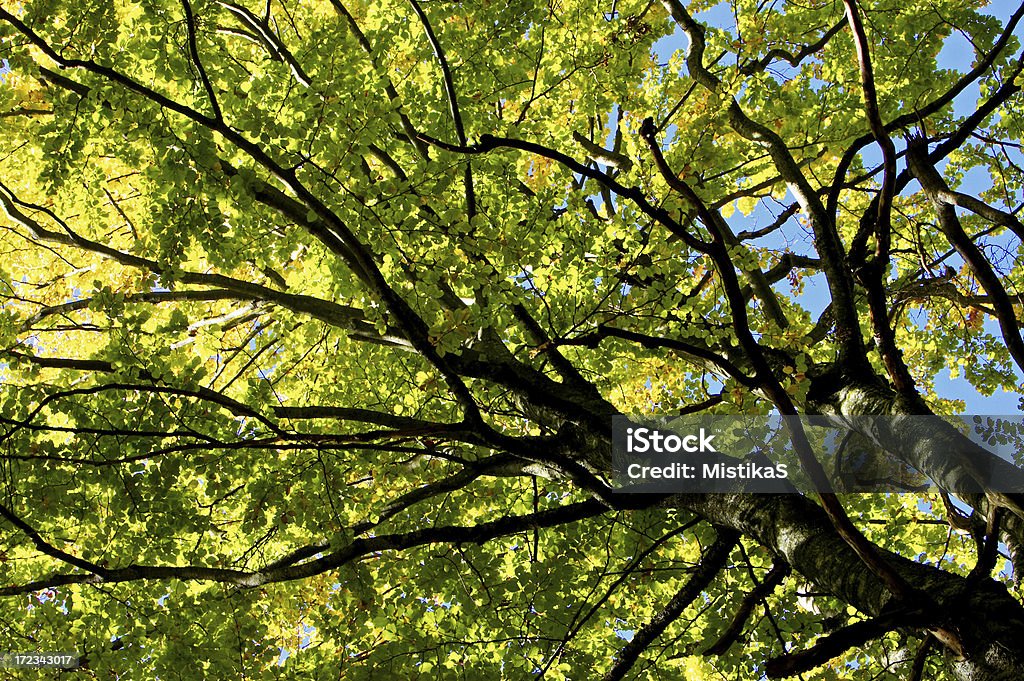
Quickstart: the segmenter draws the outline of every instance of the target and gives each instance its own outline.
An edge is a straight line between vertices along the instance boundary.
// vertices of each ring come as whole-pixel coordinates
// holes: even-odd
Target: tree
[[[936,387],[936,374],[950,369],[980,393],[1021,392],[1022,164],[1019,28],[1024,6],[999,18],[965,2],[731,3],[632,2],[272,3],[259,7],[224,1],[30,2],[0,6],[6,74],[2,92],[2,424],[4,637],[12,649],[81,651],[89,675],[108,678],[232,678],[754,678],[759,677],[1020,679],[1024,674],[1024,613],[1013,580],[1024,568],[1024,497],[1020,469],[1005,464],[999,489],[977,476],[978,465],[1003,465],[952,429],[919,427],[911,416],[958,413],[964,403]],[[884,431],[863,432],[943,487],[942,493],[833,495],[619,494],[610,485],[611,422],[615,414],[888,415]],[[799,428],[792,443],[808,473],[819,465]],[[660,38],[684,46],[661,63],[651,49]]]

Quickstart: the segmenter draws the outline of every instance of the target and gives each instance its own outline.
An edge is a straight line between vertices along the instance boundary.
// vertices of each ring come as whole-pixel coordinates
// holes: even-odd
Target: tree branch
[[[597,347],[604,338],[618,338],[652,349],[671,349],[704,361],[717,370],[721,371],[746,387],[753,389],[758,386],[755,380],[726,358],[716,353],[712,349],[675,339],[647,335],[625,329],[621,329],[601,323],[596,331],[570,339],[563,339],[555,342],[559,345]]]
[[[474,145],[452,145],[420,133],[420,139],[433,146],[452,152],[470,154],[483,154],[499,148],[507,148],[516,149],[541,156],[557,162],[569,170],[594,180],[634,203],[643,213],[666,227],[678,238],[693,250],[704,253],[707,249],[707,244],[689,234],[665,209],[651,203],[641,188],[625,186],[609,175],[579,162],[565,154],[537,143],[509,138],[501,138],[486,134],[481,136],[479,142]]]
[[[991,49],[965,74],[947,91],[921,108],[894,119],[884,126],[887,133],[916,124],[952,103],[954,99],[988,70],[1012,38],[1017,25],[1024,16],[1024,3],[1022,3],[1005,24],[1003,30]],[[853,160],[862,148],[874,141],[874,134],[870,132],[856,139],[845,152],[836,168],[827,199],[827,211],[833,215],[838,211],[839,194],[844,187],[846,175]],[[1012,76],[1004,86],[1012,84]],[[896,192],[901,190],[897,185]]]
[[[926,141],[915,136],[908,141],[908,157],[911,171],[918,179],[924,191],[934,205],[938,215],[940,229],[970,268],[990,298],[1007,348],[1017,365],[1024,371],[1024,342],[1011,299],[985,255],[964,230],[952,204],[943,200],[941,192],[949,192],[944,180],[928,159]]]
[[[744,595],[729,624],[715,642],[702,653],[703,656],[719,656],[727,652],[730,647],[737,641],[746,623],[758,602],[763,601],[783,582],[790,573],[790,567],[786,562],[776,561],[769,572],[761,583],[755,583],[753,589]]]
[[[75,584],[107,584],[155,580],[211,581],[242,588],[253,588],[273,583],[306,578],[336,569],[367,555],[384,551],[394,551],[435,544],[483,543],[499,537],[538,528],[558,526],[603,514],[609,509],[595,499],[558,507],[523,516],[511,516],[473,526],[443,526],[404,533],[354,539],[320,558],[297,564],[291,559],[299,553],[293,552],[284,558],[292,562],[274,567],[252,572],[231,569],[184,566],[131,565],[123,568],[105,569],[69,555],[74,564],[91,574],[55,574],[39,580],[18,585],[0,587],[0,597],[31,593],[42,589]],[[12,521],[5,507],[0,506],[0,514]],[[300,553],[309,549],[298,549]]]
[[[788,654],[767,660],[765,671],[768,678],[783,678],[807,672],[838,656],[851,648],[860,647],[892,630],[907,627],[918,628],[930,624],[934,619],[917,610],[902,610],[849,625],[819,640],[811,647],[799,652]]]
[[[699,566],[673,598],[648,622],[635,633],[633,637],[619,653],[615,665],[602,677],[602,681],[620,681],[636,663],[640,656],[685,610],[702,593],[725,566],[729,556],[739,539],[739,535],[735,531],[724,528],[716,528],[718,535],[715,541],[703,555]]]
[[[802,46],[795,54],[781,48],[773,48],[759,60],[741,66],[739,70],[745,75],[750,75],[765,70],[775,59],[782,59],[788,62],[791,66],[796,67],[806,58],[816,53],[825,47],[832,38],[840,32],[845,25],[845,21],[839,21],[826,31],[819,40]]]
[[[892,201],[895,194],[896,168],[896,149],[887,133],[879,111],[873,71],[867,37],[856,5],[855,0],[844,0],[847,19],[853,34],[858,59],[865,112],[872,134],[883,155],[883,177],[881,190],[872,206],[875,210],[872,229],[876,239],[876,247],[873,261],[860,270],[860,280],[867,290],[870,318],[877,347],[887,371],[897,391],[912,401],[919,400],[914,380],[897,344],[893,330],[889,323],[888,306],[885,293],[885,280],[890,267],[890,250],[892,234]]]
[[[467,145],[467,140],[454,83],[454,79],[444,52],[433,30],[425,13],[417,0],[407,0],[421,22],[433,51],[442,71],[443,83],[451,114],[455,127],[459,144],[463,146]],[[478,213],[471,164],[467,162],[464,174],[464,186],[467,208],[467,214],[470,219]]]
[[[199,55],[197,43],[196,26],[191,5],[189,0],[181,0],[185,16],[188,43],[190,56],[198,72],[212,109],[215,120],[223,121],[223,115],[217,100],[216,93],[210,81]]]
[[[838,332],[846,361],[855,364],[864,362],[864,353],[855,301],[853,279],[845,266],[846,256],[836,228],[833,216],[829,214],[799,167],[782,138],[773,131],[749,118],[734,97],[729,96],[727,113],[731,127],[743,137],[766,147],[777,169],[809,218],[831,295]],[[720,92],[721,81],[706,69],[703,60],[706,45],[703,27],[693,19],[680,0],[662,0],[664,4],[689,41],[686,51],[686,64],[690,76],[711,92]]]
[[[266,22],[257,17],[246,8],[225,0],[216,0],[218,5],[226,9],[237,17],[240,21],[251,29],[259,42],[276,61],[282,61],[287,64],[296,80],[305,87],[310,87],[312,80],[305,72],[299,63]]]
[[[390,102],[400,103],[400,97],[390,78],[381,67],[367,38],[352,15],[340,0],[330,0],[331,4],[335,9],[345,20],[362,50],[369,59],[374,70],[384,78],[385,90]],[[425,160],[429,160],[429,151],[427,145],[420,139],[419,134],[404,111],[399,106],[398,113],[402,128],[420,157]]]

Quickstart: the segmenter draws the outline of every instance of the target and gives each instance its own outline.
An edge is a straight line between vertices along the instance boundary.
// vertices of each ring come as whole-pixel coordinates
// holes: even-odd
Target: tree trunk
[[[890,601],[890,594],[834,529],[820,506],[800,495],[762,495],[716,494],[712,495],[681,495],[672,499],[675,504],[697,513],[712,522],[736,529],[780,556],[817,587],[872,616],[879,615]],[[963,643],[966,655],[958,660],[949,655],[949,665],[955,676],[963,681],[1018,681],[1024,677],[1024,640],[1019,636],[1024,627],[1024,609],[1001,584],[987,578],[975,581],[915,562],[889,552],[879,551],[911,585],[929,594],[938,606],[941,619],[934,624],[956,632]]]

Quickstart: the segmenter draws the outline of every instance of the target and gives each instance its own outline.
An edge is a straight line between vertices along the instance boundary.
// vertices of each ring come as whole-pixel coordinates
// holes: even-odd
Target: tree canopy
[[[1022,7],[991,9],[976,0],[644,1],[459,1],[5,0],[0,6],[0,51],[11,67],[0,86],[0,432],[0,636],[10,650],[80,651],[84,678],[719,679],[1024,679],[1024,613],[1015,581],[1024,564],[1024,471],[1006,466],[1007,488],[986,488],[976,468],[996,455],[978,446],[939,465],[935,452],[959,451],[956,432],[915,428],[911,416],[961,413],[965,391],[1021,393],[1024,177]],[[892,429],[871,433],[940,490],[900,494],[621,494],[610,481],[613,416],[699,414],[888,415]],[[808,472],[819,465],[798,428],[792,442]]]

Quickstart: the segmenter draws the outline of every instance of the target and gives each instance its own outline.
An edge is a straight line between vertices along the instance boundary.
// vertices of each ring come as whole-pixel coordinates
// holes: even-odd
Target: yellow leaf
[[[745,216],[749,216],[757,206],[759,201],[758,197],[742,197],[735,202],[740,212]]]

